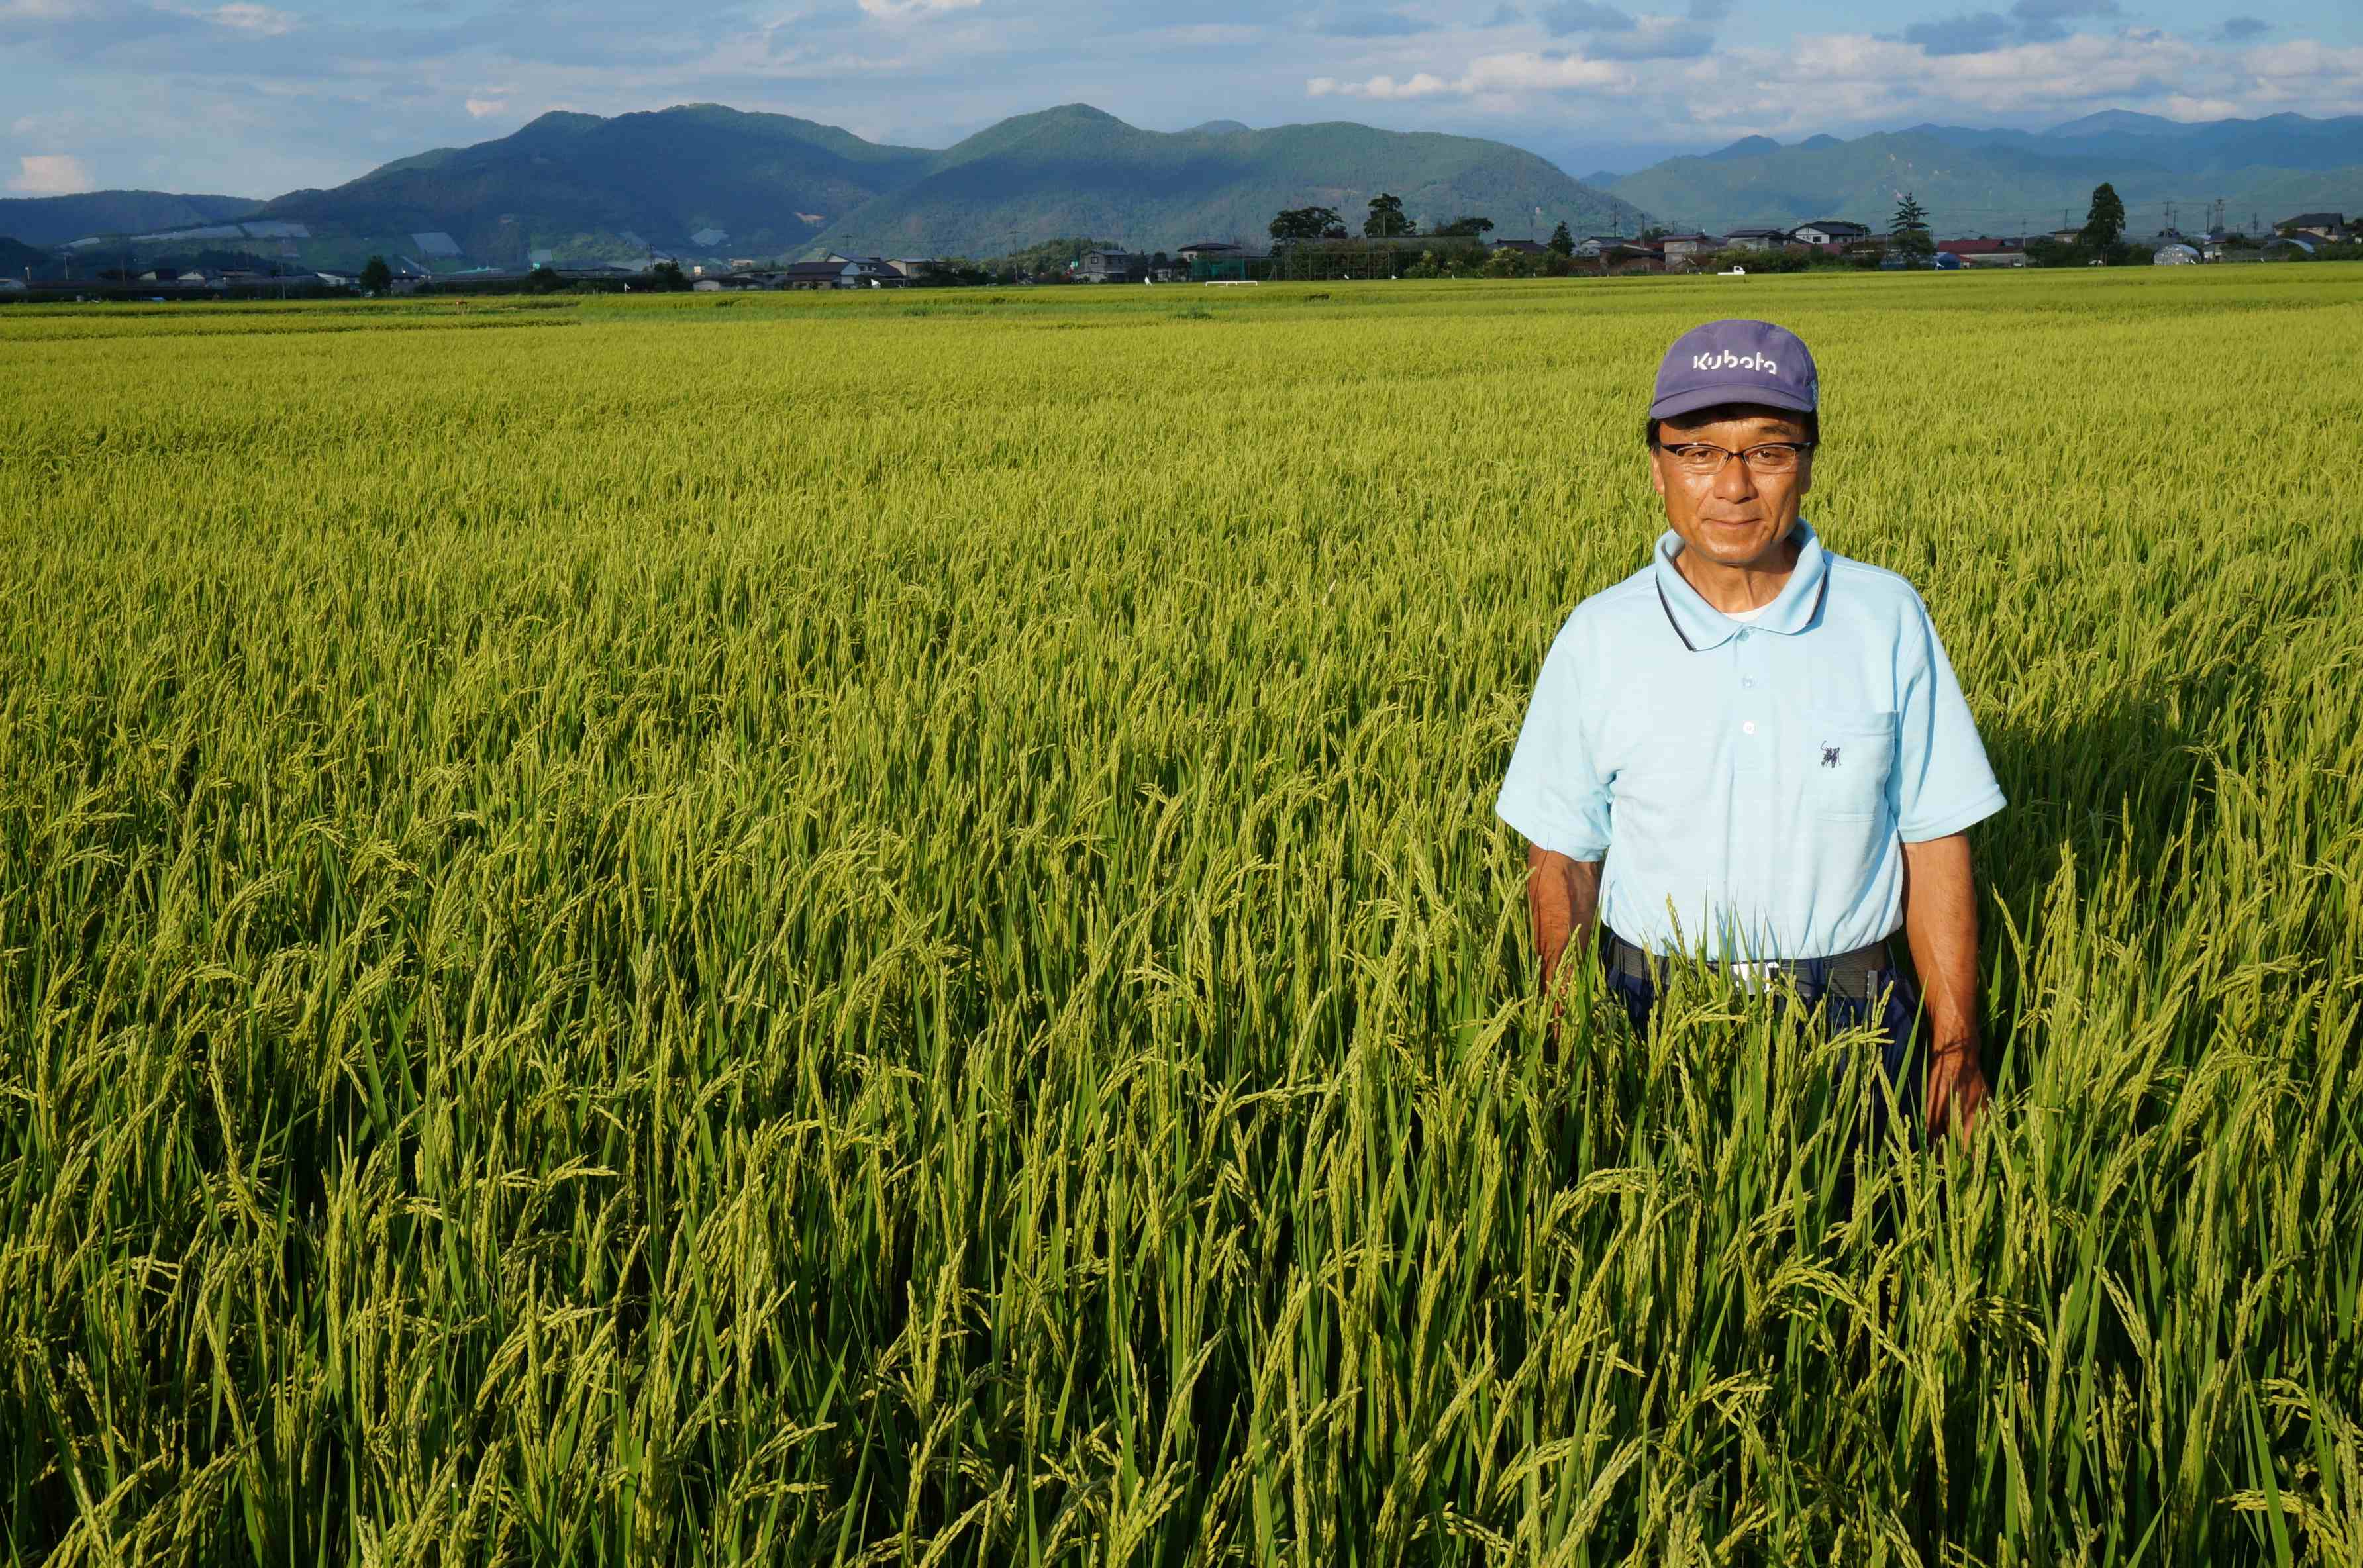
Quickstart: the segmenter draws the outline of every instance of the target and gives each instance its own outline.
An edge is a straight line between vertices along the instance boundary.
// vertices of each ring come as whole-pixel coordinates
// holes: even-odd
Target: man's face
[[[1780,569],[1788,564],[1781,556],[1781,546],[1796,524],[1803,498],[1811,489],[1813,452],[1803,452],[1795,470],[1780,474],[1759,473],[1739,458],[1727,459],[1716,472],[1703,477],[1685,471],[1664,448],[1691,442],[1713,444],[1736,452],[1769,443],[1806,441],[1806,426],[1798,417],[1784,411],[1752,405],[1725,405],[1659,422],[1659,447],[1649,453],[1653,483],[1664,501],[1669,524],[1688,549],[1705,561],[1734,569]]]

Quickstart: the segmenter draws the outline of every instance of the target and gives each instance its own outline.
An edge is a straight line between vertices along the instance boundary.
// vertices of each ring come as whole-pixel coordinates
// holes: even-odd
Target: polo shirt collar
[[[1652,559],[1658,594],[1670,624],[1688,648],[1695,652],[1719,646],[1744,628],[1792,635],[1807,629],[1817,621],[1827,589],[1828,557],[1810,525],[1800,518],[1791,536],[1802,542],[1801,555],[1781,594],[1753,622],[1734,621],[1705,602],[1681,574],[1673,558],[1682,547],[1680,536],[1669,529],[1659,540]]]

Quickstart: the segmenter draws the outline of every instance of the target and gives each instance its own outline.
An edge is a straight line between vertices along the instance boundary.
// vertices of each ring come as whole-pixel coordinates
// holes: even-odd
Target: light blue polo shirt
[[[1902,925],[1903,843],[1941,838],[1993,814],[2005,804],[1947,658],[1919,595],[1903,577],[1828,552],[1801,521],[1802,555],[1781,595],[1750,623],[1728,618],[1701,599],[1674,565],[1680,536],[1667,531],[1647,569],[1576,606],[1548,652],[1497,803],[1499,816],[1535,845],[1581,861],[1604,860],[1601,916],[1614,933],[1651,950],[1744,961],[1833,956],[1888,937]]]

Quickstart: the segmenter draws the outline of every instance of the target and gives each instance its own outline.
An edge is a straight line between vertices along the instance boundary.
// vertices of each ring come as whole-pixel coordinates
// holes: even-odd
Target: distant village
[[[1548,239],[1493,237],[1491,219],[1466,215],[1422,231],[1393,196],[1379,196],[1357,235],[1332,208],[1310,207],[1280,213],[1263,243],[1204,238],[1168,250],[1140,250],[1085,238],[1052,240],[995,259],[831,253],[801,261],[727,255],[727,233],[708,228],[675,250],[625,235],[642,253],[636,260],[570,259],[535,249],[522,267],[471,266],[450,235],[425,232],[358,271],[310,270],[246,252],[237,242],[265,239],[285,255],[309,235],[294,224],[222,225],[198,230],[82,241],[60,250],[58,267],[0,281],[0,298],[240,298],[351,293],[874,290],[974,285],[1235,283],[1390,278],[1606,276],[1842,269],[1961,271],[2092,264],[2193,265],[2231,261],[2354,257],[2363,248],[2344,213],[2300,213],[2255,236],[2219,227],[2191,235],[2170,228],[2142,239],[2112,233],[2096,244],[2091,225],[2036,235],[1938,238],[1909,198],[1885,233],[1854,221],[1825,217],[1786,227],[1575,236],[1562,222]],[[141,248],[159,259],[136,262]]]

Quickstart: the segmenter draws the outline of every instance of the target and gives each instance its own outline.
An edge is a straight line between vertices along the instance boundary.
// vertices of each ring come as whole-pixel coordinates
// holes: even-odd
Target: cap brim
[[[1652,419],[1670,418],[1706,408],[1726,404],[1753,404],[1805,413],[1816,413],[1815,401],[1783,389],[1768,387],[1759,382],[1693,387],[1652,403],[1647,416]]]

